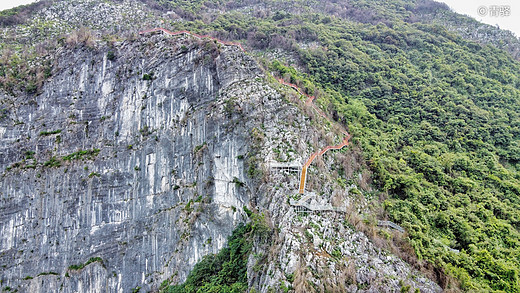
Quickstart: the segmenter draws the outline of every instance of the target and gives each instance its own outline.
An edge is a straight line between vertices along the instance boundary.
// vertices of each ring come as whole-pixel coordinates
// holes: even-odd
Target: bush
[[[63,130],[59,129],[58,130],[50,131],[43,131],[39,133],[39,136],[46,136],[56,134],[62,133],[60,132]]]
[[[44,167],[60,167],[61,165],[61,161],[59,159],[54,156],[52,156],[48,161],[44,162]]]
[[[65,156],[64,155],[63,160],[67,161],[84,159],[88,159],[93,160],[95,156],[97,156],[100,151],[100,149],[92,149],[90,150],[81,150]]]
[[[111,61],[114,61],[116,58],[115,52],[111,50],[107,52],[107,59]]]
[[[88,265],[94,262],[98,262],[102,265],[104,266],[104,264],[102,258],[98,257],[92,257],[85,263],[77,265],[72,265],[67,268],[70,270],[80,270],[87,266]]]
[[[34,81],[29,81],[27,85],[26,86],[25,91],[30,94],[33,94],[37,92],[38,87]]]
[[[146,80],[150,81],[154,79],[154,74],[152,73],[148,74],[144,74],[142,78],[142,79],[146,81]]]
[[[251,248],[251,242],[248,238],[252,229],[252,224],[240,224],[228,239],[228,245],[217,254],[204,256],[201,261],[197,263],[183,284],[166,287],[162,292],[177,293],[216,292],[228,292],[233,293],[244,292],[248,289],[247,282],[247,263]]]

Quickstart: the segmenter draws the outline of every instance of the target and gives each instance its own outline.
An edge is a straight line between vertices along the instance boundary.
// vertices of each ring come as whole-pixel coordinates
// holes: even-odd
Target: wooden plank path
[[[295,200],[291,198],[289,201],[290,205],[291,205],[298,208],[306,208],[304,209],[298,209],[296,210],[300,212],[317,211],[327,211],[342,212],[346,212],[346,208],[344,207],[335,207],[330,204],[322,204],[312,203],[312,198],[316,198],[316,194],[314,192],[310,192],[305,195],[299,200]],[[310,204],[309,200],[311,200]]]
[[[241,51],[246,52],[245,50],[240,43],[225,41],[223,41],[214,37],[207,35],[202,35],[194,33],[184,30],[179,31],[175,31],[173,32],[163,28],[159,27],[158,28],[154,28],[145,30],[139,32],[139,34],[143,34],[157,32],[162,32],[173,36],[185,34],[188,35],[201,39],[207,38],[217,42],[223,45],[235,46],[240,47]]]

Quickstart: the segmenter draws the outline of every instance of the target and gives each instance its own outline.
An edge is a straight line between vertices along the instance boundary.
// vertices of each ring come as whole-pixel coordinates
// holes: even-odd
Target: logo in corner
[[[477,10],[478,15],[483,17],[487,15],[488,11],[487,7],[485,6],[479,6]]]

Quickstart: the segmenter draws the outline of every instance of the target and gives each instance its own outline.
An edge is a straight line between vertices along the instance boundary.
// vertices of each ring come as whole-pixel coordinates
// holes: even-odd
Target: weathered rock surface
[[[298,292],[399,292],[402,288],[417,289],[423,292],[442,292],[441,288],[404,261],[377,246],[363,233],[355,230],[352,217],[359,217],[359,213],[367,210],[368,202],[364,194],[361,171],[350,166],[355,159],[350,150],[327,152],[312,164],[308,171],[307,190],[320,193],[317,198],[319,206],[331,204],[337,207],[345,208],[348,213],[330,212],[299,213],[289,204],[289,198],[296,196],[299,180],[299,174],[273,169],[265,181],[269,183],[261,185],[259,194],[266,195],[256,199],[259,210],[269,216],[276,232],[269,247],[256,246],[249,259],[248,267],[249,285],[259,292],[282,292],[291,288]],[[319,116],[309,119],[308,114],[312,115],[312,109],[294,98],[287,101],[276,99],[265,102],[266,107],[278,110],[266,113],[266,118],[263,124],[265,128],[265,141],[260,152],[262,157],[272,161],[289,159],[302,162],[314,151],[343,138],[341,133],[336,133],[334,129],[312,125],[328,125]],[[338,169],[342,162],[347,164],[343,170],[355,173],[346,177],[355,183],[349,186],[338,184],[338,174],[333,171]],[[299,110],[296,104],[300,104],[304,111]],[[315,146],[307,142],[316,142]]]
[[[156,35],[123,42],[109,48],[80,48],[62,53],[52,78],[37,96],[14,97],[2,96],[4,114],[0,120],[0,237],[0,261],[2,285],[25,292],[127,292],[137,287],[153,291],[166,279],[181,283],[200,257],[219,250],[238,223],[247,221],[242,208],[246,206],[265,214],[274,226],[273,242],[267,246],[256,245],[250,258],[248,272],[250,286],[260,292],[283,291],[292,285],[299,293],[307,285],[318,291],[328,289],[366,292],[397,291],[406,283],[425,292],[437,292],[441,288],[419,274],[403,261],[373,246],[365,235],[352,229],[342,214],[330,212],[299,216],[287,202],[297,186],[298,174],[270,173],[268,161],[302,162],[311,153],[338,138],[333,129],[320,126],[320,119],[295,96],[282,92],[291,90],[268,81],[253,59],[236,48],[190,38]],[[337,183],[331,171],[338,162],[336,155],[331,154],[315,163],[321,167],[310,169],[308,187],[320,192],[320,201],[363,209],[362,200]]]
[[[242,110],[253,115],[229,116],[218,93],[232,87],[244,87],[244,82],[258,78],[260,73],[253,60],[234,47],[216,48],[213,42],[200,44],[196,41],[164,36],[146,37],[133,41],[125,42],[114,47],[115,58],[107,58],[106,49],[81,48],[63,54],[59,59],[58,70],[39,95],[31,97],[2,97],[10,102],[0,126],[0,168],[3,172],[0,183],[0,261],[3,285],[26,291],[58,291],[125,292],[138,286],[147,290],[155,288],[167,277],[174,274],[183,279],[196,262],[205,254],[218,252],[238,221],[243,221],[241,207],[249,204],[251,192],[232,181],[246,182],[243,156],[247,155],[250,124],[247,117],[254,117],[255,95],[249,96]],[[91,151],[100,153],[69,160],[62,157],[81,151]],[[94,256],[102,259],[77,270],[68,267],[83,264]],[[52,157],[62,165],[57,167],[50,163]]]

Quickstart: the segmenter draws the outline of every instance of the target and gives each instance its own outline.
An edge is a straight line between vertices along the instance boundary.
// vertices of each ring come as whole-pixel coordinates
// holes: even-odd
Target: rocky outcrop
[[[326,211],[316,211],[298,212],[300,207],[290,205],[298,196],[299,174],[280,168],[273,168],[260,187],[260,197],[256,199],[258,209],[272,222],[274,232],[266,247],[258,242],[249,258],[248,267],[249,285],[259,292],[285,292],[290,289],[299,292],[397,292],[404,290],[427,292],[442,292],[441,288],[409,264],[375,243],[365,234],[359,231],[357,223],[371,220],[362,218],[361,214],[370,215],[368,198],[374,191],[362,186],[363,177],[359,167],[353,166],[356,159],[351,150],[345,152],[336,150],[319,157],[310,167],[307,179],[306,195],[318,192],[313,199],[316,206],[334,206]],[[273,161],[305,161],[312,153],[328,144],[339,143],[344,137],[342,131],[327,127],[327,119],[320,116],[312,107],[289,92],[287,101],[282,98],[263,101],[268,110],[263,125],[264,142],[259,152],[262,158]],[[394,232],[398,238],[400,232],[383,229],[371,231],[385,237],[392,239]],[[354,174],[347,176],[338,176],[338,168]],[[347,178],[353,183],[349,185],[339,183],[343,177]]]
[[[307,105],[291,90],[266,77],[252,58],[234,46],[224,46],[209,40],[197,40],[187,36],[174,37],[157,34],[117,43],[110,47],[81,47],[61,53],[52,77],[37,96],[4,97],[0,123],[0,233],[0,259],[2,286],[25,292],[127,292],[133,289],[156,290],[164,280],[182,282],[198,260],[221,249],[236,225],[247,220],[241,207],[246,206],[269,218],[274,232],[267,246],[256,243],[249,261],[248,275],[250,287],[261,292],[295,290],[346,290],[355,291],[400,290],[404,285],[436,293],[440,288],[398,258],[375,247],[363,233],[355,231],[342,213],[326,212],[307,215],[300,215],[288,204],[298,185],[298,174],[270,172],[268,162],[279,161],[303,162],[311,153],[340,137]],[[323,204],[342,206],[337,210],[363,209],[363,196],[338,183],[331,171],[339,163],[335,153],[328,154],[309,170],[309,189],[316,189]]]
[[[124,292],[137,287],[149,290],[158,287],[162,280],[172,275],[182,280],[197,261],[205,254],[218,252],[237,223],[244,221],[241,207],[249,204],[251,193],[247,187],[235,182],[248,182],[244,170],[244,162],[249,150],[248,142],[255,115],[254,105],[259,97],[253,88],[247,87],[241,111],[252,115],[237,115],[218,94],[231,88],[244,88],[244,83],[262,77],[254,61],[234,47],[217,47],[213,42],[195,41],[190,38],[159,36],[144,36],[134,41],[126,41],[111,48],[91,49],[84,47],[65,52],[59,57],[57,70],[38,96],[2,97],[6,102],[0,128],[0,227],[0,262],[3,285],[23,291],[70,292],[82,291],[101,292]],[[100,258],[83,267],[91,258]]]

